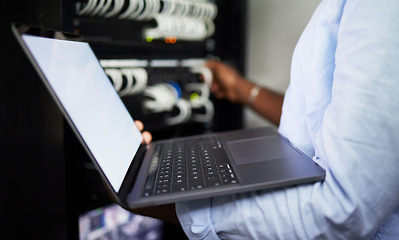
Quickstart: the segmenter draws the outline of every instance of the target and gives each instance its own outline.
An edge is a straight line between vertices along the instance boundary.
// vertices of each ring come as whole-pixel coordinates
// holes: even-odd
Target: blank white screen
[[[56,95],[92,154],[99,164],[115,191],[119,191],[121,184],[133,158],[142,141],[142,135],[135,125],[133,120],[120,99],[91,49],[87,43],[53,39],[24,35],[23,39]]]

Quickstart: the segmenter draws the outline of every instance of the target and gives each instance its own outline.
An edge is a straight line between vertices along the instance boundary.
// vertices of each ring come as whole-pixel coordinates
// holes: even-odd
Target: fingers
[[[151,143],[152,139],[152,137],[151,133],[147,131],[143,131],[142,133],[143,139],[143,141],[147,144]]]
[[[222,67],[223,67],[223,63],[219,62],[221,61],[214,60],[210,60],[205,63],[205,67],[206,67],[212,72],[213,78],[214,79],[219,77],[220,73],[219,73]]]
[[[207,61],[205,64],[205,66],[211,69],[215,68],[215,66],[216,68],[219,63],[220,65],[220,61],[214,59]]]
[[[137,120],[135,120],[135,123],[138,129],[142,132],[143,140],[146,144],[147,144],[151,143],[152,139],[152,137],[151,133],[147,131],[143,131],[144,129],[144,125],[141,121]]]
[[[211,86],[211,91],[217,99],[220,99],[224,97],[224,94],[222,90],[218,84],[214,83]]]
[[[140,131],[143,131],[144,127],[143,123],[141,121],[137,120],[135,120],[135,123],[137,127]]]
[[[220,61],[213,59],[208,61],[205,64],[206,67],[211,70],[213,77],[213,81],[212,81],[210,89],[216,98],[220,98],[219,99],[223,97],[223,93],[220,85],[219,74],[219,70],[218,70],[222,64]]]

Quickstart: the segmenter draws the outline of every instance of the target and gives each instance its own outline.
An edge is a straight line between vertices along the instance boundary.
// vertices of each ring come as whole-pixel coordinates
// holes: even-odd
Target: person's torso
[[[291,69],[291,78],[290,85],[285,95],[282,115],[279,128],[280,133],[286,137],[296,146],[306,153],[309,157],[313,157],[315,153],[314,148],[314,142],[315,136],[323,122],[323,116],[331,101],[333,85],[335,64],[335,52],[338,41],[338,34],[341,18],[344,13],[345,5],[347,1],[343,0],[335,1],[324,0],[319,6],[300,38],[294,52]],[[399,206],[387,219],[372,239],[392,239],[399,238]]]

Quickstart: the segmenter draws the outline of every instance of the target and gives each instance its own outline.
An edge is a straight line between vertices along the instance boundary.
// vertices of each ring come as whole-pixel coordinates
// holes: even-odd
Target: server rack
[[[3,180],[12,180],[7,184],[3,183],[7,198],[2,199],[3,213],[10,218],[3,227],[7,237],[12,235],[7,226],[22,225],[27,231],[19,232],[19,236],[28,236],[43,239],[78,239],[77,216],[81,213],[111,203],[100,180],[92,168],[86,155],[28,62],[11,35],[9,24],[14,21],[82,34],[89,42],[98,57],[103,60],[138,60],[147,62],[146,68],[150,85],[172,81],[181,84],[198,81],[197,75],[182,65],[186,59],[205,59],[211,57],[217,57],[244,72],[245,46],[246,1],[238,0],[214,0],[218,10],[215,20],[216,31],[211,37],[195,41],[177,39],[176,43],[166,42],[164,37],[148,42],[143,35],[143,29],[155,27],[157,23],[152,19],[141,21],[122,20],[114,17],[106,19],[98,17],[79,15],[77,5],[80,1],[83,7],[85,1],[49,0],[23,1],[6,3],[6,20],[1,25],[8,47],[4,52],[9,59],[1,85],[2,97],[2,144],[3,158],[11,160],[4,164]],[[156,139],[201,133],[208,131],[220,131],[241,128],[243,123],[241,106],[210,97],[214,110],[213,118],[204,122],[188,121],[181,124],[165,125],[163,120],[170,118],[176,111],[152,113],[142,109],[143,94],[121,97],[134,118],[143,120]],[[160,63],[178,63],[169,67],[150,66],[154,61]]]

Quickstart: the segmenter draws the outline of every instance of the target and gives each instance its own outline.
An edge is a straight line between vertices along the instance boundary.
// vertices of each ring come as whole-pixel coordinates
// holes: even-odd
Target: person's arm
[[[215,60],[210,60],[206,65],[213,73],[213,79],[211,89],[216,98],[222,98],[230,100],[232,102],[250,106],[258,113],[275,124],[279,125],[283,100],[283,94],[278,93],[269,89],[256,86],[254,83],[246,79],[241,75],[232,67]]]

